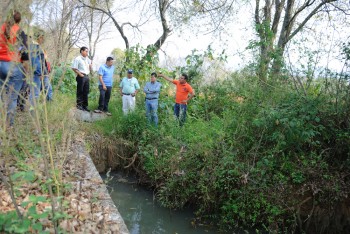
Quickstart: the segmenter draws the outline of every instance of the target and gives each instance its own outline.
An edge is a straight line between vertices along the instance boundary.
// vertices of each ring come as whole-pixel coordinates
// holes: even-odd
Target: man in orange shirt
[[[159,77],[162,77],[168,81],[171,82],[176,85],[176,95],[174,109],[174,114],[180,122],[180,127],[184,124],[186,117],[187,107],[187,103],[194,97],[195,93],[191,86],[187,82],[188,78],[187,74],[182,74],[179,78],[179,80],[174,80],[162,74],[158,74]]]

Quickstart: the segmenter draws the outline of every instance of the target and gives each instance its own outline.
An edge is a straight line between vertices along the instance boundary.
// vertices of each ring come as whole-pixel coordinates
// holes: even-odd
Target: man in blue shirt
[[[120,89],[120,93],[122,97],[123,107],[122,107],[124,115],[127,115],[129,112],[134,111],[135,107],[136,101],[135,97],[138,92],[140,88],[137,78],[133,77],[133,71],[134,70],[130,69],[127,72],[127,77],[124,77],[121,81],[120,86],[119,84]]]
[[[161,87],[161,83],[157,82],[157,75],[154,71],[151,75],[151,77],[150,82],[147,82],[144,88],[144,91],[146,95],[145,101],[146,115],[149,122],[149,123],[153,123],[156,127],[158,124],[158,118],[157,114],[158,104],[158,100]]]
[[[111,95],[111,93],[113,82],[114,67],[113,64],[114,61],[112,57],[107,57],[106,63],[100,66],[98,73],[99,75],[99,88],[100,92],[99,103],[98,109],[93,112],[97,113],[101,113],[104,112],[108,115],[112,115],[111,114],[108,110],[108,105]]]

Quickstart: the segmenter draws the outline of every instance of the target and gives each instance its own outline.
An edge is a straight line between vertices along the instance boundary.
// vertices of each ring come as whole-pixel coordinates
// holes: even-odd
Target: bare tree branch
[[[101,7],[94,6],[87,4],[82,0],[78,0],[78,2],[82,4],[83,7],[91,8],[90,9],[99,11],[105,14],[111,19],[121,36],[124,41],[126,49],[129,50],[130,46],[129,41],[126,35],[125,34],[123,27],[123,25],[119,25],[121,24],[116,20],[111,11],[108,0],[104,1],[106,2],[107,9],[99,8]]]
[[[271,29],[274,34],[276,35],[277,33],[277,31],[281,16],[285,2],[285,0],[279,1],[280,0],[276,0],[275,3],[275,13]]]
[[[286,42],[290,41],[304,26],[310,19],[312,17],[318,12],[321,7],[328,3],[334,2],[338,0],[327,0],[322,2],[312,10],[304,20],[299,25],[288,37]]]

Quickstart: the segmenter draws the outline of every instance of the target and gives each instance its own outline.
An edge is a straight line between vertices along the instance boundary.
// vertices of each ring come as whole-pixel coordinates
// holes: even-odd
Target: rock
[[[75,119],[79,121],[88,122],[92,122],[104,119],[108,117],[106,114],[102,113],[95,113],[92,111],[89,112],[80,110],[75,108],[72,108],[69,112],[69,116],[73,119]]]

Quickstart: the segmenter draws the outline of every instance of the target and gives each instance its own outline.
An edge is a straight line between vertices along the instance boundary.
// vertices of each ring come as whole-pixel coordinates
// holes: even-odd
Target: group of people
[[[162,84],[157,81],[157,77],[162,77],[166,80],[176,85],[176,95],[174,109],[174,114],[177,118],[181,126],[185,123],[188,102],[194,97],[195,93],[188,81],[188,77],[185,73],[181,75],[178,80],[174,80],[160,73],[158,74],[153,72],[150,77],[150,81],[146,83],[143,89],[145,96],[145,108],[148,121],[156,126],[158,125],[158,115],[157,113],[159,96]],[[76,75],[77,86],[76,99],[76,108],[83,111],[89,111],[88,106],[89,80],[89,75],[92,68],[92,63],[88,56],[88,47],[80,47],[80,56],[76,57],[73,62],[72,68]],[[113,83],[114,66],[113,65],[114,59],[111,57],[107,57],[105,64],[101,65],[98,71],[99,81],[99,88],[100,94],[99,98],[98,109],[94,110],[95,113],[106,113],[107,115],[111,115],[108,109],[108,106],[111,95]],[[124,115],[135,110],[136,102],[136,96],[140,90],[140,86],[137,78],[133,76],[134,71],[130,68],[127,72],[127,76],[122,78],[119,86],[122,99],[122,108]]]
[[[21,15],[19,11],[15,11],[6,22],[2,24],[0,31],[0,89],[1,99],[5,106],[7,111],[6,116],[6,121],[9,126],[14,125],[14,118],[20,91],[24,87],[29,85],[30,89],[30,104],[34,106],[41,90],[44,90],[47,100],[52,100],[52,88],[49,79],[50,66],[47,61],[47,57],[42,47],[44,40],[44,31],[37,30],[34,34],[34,41],[28,44],[28,37],[19,25],[21,21]]]
[[[12,16],[0,27],[0,89],[1,99],[7,109],[6,120],[9,126],[13,125],[17,104],[24,95],[18,95],[29,86],[29,102],[31,106],[35,106],[42,90],[47,101],[52,100],[53,94],[52,87],[50,83],[49,74],[51,69],[50,64],[47,59],[47,55],[42,47],[45,40],[45,34],[43,30],[35,30],[32,43],[28,43],[28,37],[19,25],[21,21],[21,14],[15,10]],[[188,77],[186,74],[182,74],[178,80],[174,80],[162,74],[152,73],[149,83],[148,81],[143,90],[145,94],[145,105],[147,117],[150,123],[158,126],[158,117],[157,112],[159,95],[161,88],[161,83],[157,81],[157,77],[162,77],[166,80],[176,85],[176,96],[174,109],[174,113],[181,125],[185,122],[188,101],[192,99],[194,95],[194,91],[191,86],[187,83]],[[76,107],[83,111],[91,111],[88,109],[89,79],[89,75],[92,70],[92,62],[88,57],[88,47],[80,47],[80,55],[74,59],[72,66],[73,71],[76,73],[77,90],[76,95]],[[100,113],[104,113],[111,115],[109,111],[108,106],[112,91],[114,68],[113,64],[114,60],[112,57],[108,57],[105,64],[101,65],[98,71],[99,79],[99,89],[100,93],[98,109],[93,112]],[[123,105],[122,104],[123,113],[126,115],[135,109],[136,96],[140,89],[140,86],[137,78],[133,77],[133,69],[128,69],[126,77],[122,78],[119,86]]]

